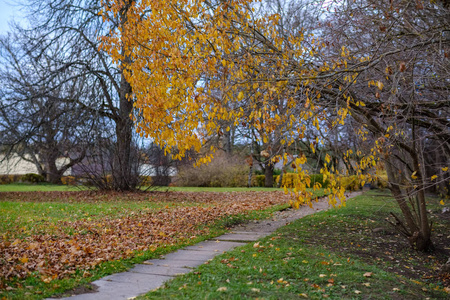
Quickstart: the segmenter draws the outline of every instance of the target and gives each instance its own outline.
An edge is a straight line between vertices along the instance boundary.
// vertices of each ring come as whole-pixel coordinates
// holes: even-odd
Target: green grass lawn
[[[387,192],[371,192],[351,200],[346,208],[334,209],[308,216],[280,229],[276,234],[263,239],[258,243],[252,243],[229,252],[217,257],[209,263],[201,266],[193,272],[179,277],[167,283],[165,287],[149,293],[138,299],[308,299],[448,299],[449,295],[443,289],[450,284],[444,277],[439,277],[438,266],[446,261],[450,252],[449,221],[441,218],[439,212],[442,208],[437,204],[439,199],[430,198],[429,205],[434,226],[434,241],[438,251],[434,253],[419,253],[410,249],[403,239],[395,233],[384,220],[390,211],[398,211],[397,206]]]
[[[275,188],[253,187],[249,188],[245,187],[159,187],[158,189],[162,191],[166,190],[171,191],[192,192],[236,192],[257,191],[278,191],[282,189]]]
[[[21,192],[44,191],[77,191],[89,189],[94,189],[88,187],[80,186],[76,186],[58,185],[45,183],[37,184],[17,183],[12,184],[8,184],[0,185],[0,192]],[[235,192],[258,191],[276,191],[281,189],[275,188],[253,187],[252,188],[242,187],[152,187],[148,190],[167,191],[196,192]]]
[[[45,191],[77,191],[84,190],[87,188],[80,186],[75,186],[59,185],[44,183],[37,184],[19,183],[14,183],[12,184],[6,184],[0,185],[0,192],[22,192]]]

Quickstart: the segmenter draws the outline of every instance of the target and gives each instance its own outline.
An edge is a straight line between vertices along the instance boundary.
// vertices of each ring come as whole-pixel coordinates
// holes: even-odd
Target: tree
[[[3,68],[0,73],[1,90],[0,117],[0,143],[7,157],[14,155],[18,155],[23,159],[35,164],[39,172],[50,183],[61,183],[61,177],[68,169],[81,162],[90,146],[91,135],[98,127],[98,120],[76,103],[70,102],[60,102],[60,98],[71,99],[78,98],[92,94],[89,90],[89,84],[85,77],[71,78],[72,67],[58,74],[51,74],[50,70],[55,67],[53,61],[48,57],[55,57],[59,51],[59,45],[55,44],[44,50],[39,48],[40,56],[33,56],[28,50],[28,39],[23,39],[20,34],[12,35],[0,39],[0,49]]]
[[[233,120],[237,125],[244,119],[255,128],[259,126],[265,134],[270,134],[275,126],[285,126],[293,134],[284,141],[288,145],[294,142],[293,137],[304,137],[306,131],[312,128],[329,136],[350,118],[361,124],[357,132],[363,141],[374,143],[355,165],[355,171],[363,182],[371,179],[368,169],[375,166],[380,159],[386,159],[390,188],[400,207],[405,221],[396,216],[397,226],[415,248],[422,250],[432,249],[424,195],[425,180],[420,148],[431,141],[436,141],[442,148],[449,149],[448,104],[448,48],[449,8],[441,3],[419,3],[416,8],[408,1],[392,1],[387,6],[381,1],[350,1],[337,5],[330,1],[319,2],[319,24],[309,36],[297,31],[280,34],[280,14],[265,15],[253,14],[253,1],[238,0],[233,1],[141,1],[128,10],[127,21],[121,30],[104,39],[104,46],[114,59],[122,60],[128,55],[132,63],[125,64],[125,76],[133,88],[137,108],[141,113],[140,130],[155,139],[157,144],[179,148],[178,158],[188,149],[199,150],[203,142],[201,133],[220,130],[217,120]],[[335,205],[338,199],[344,201],[344,188],[339,184],[340,172],[333,164],[331,156],[327,152],[321,171],[325,179],[330,178],[330,204]],[[294,191],[297,205],[311,201],[313,195],[305,189],[311,184],[303,167],[307,160],[304,155],[294,161],[300,180]],[[245,114],[245,109],[227,110],[227,103],[240,101],[246,97],[249,114]],[[124,8],[120,2],[113,1],[102,13],[107,16],[116,14]],[[276,110],[274,103],[277,99],[285,99],[287,109],[282,116]],[[222,90],[222,99],[211,97],[210,91]],[[340,29],[329,36],[325,35],[327,26]],[[316,146],[323,143],[323,137],[317,134]],[[217,70],[225,67],[225,71],[221,77]],[[449,180],[446,172],[439,180]],[[207,155],[200,162],[211,161]],[[427,181],[431,185],[436,176]],[[284,153],[283,158],[287,161],[288,154]],[[164,116],[155,122],[157,115]],[[116,49],[126,49],[122,54]]]
[[[124,77],[122,65],[125,61],[129,62],[129,58],[125,56],[122,60],[112,60],[107,53],[100,49],[100,37],[121,27],[126,22],[127,11],[132,5],[133,1],[122,1],[123,7],[116,15],[104,20],[99,14],[102,8],[101,2],[90,0],[62,1],[48,0],[42,1],[30,0],[25,2],[24,7],[31,25],[27,29],[16,28],[26,42],[27,55],[35,59],[43,57],[48,60],[51,67],[44,71],[48,79],[64,77],[66,81],[83,79],[90,89],[83,89],[87,92],[79,97],[59,96],[58,101],[75,104],[96,117],[110,120],[112,124],[114,133],[111,145],[114,145],[112,169],[112,188],[122,191],[133,190],[139,181],[134,160],[137,156],[132,145],[134,126],[132,117],[133,111],[133,102],[131,86]],[[64,81],[56,81],[43,80],[40,89],[40,93],[49,94],[56,90],[60,89]],[[58,52],[50,54],[48,50],[58,44]]]
[[[425,189],[439,181],[448,182],[448,173],[439,176],[434,174],[426,175],[426,170],[431,164],[424,159],[429,155],[427,144],[434,143],[443,151],[444,156],[439,158],[439,164],[448,165],[449,161],[449,91],[448,81],[450,68],[448,53],[449,46],[450,14],[444,3],[415,3],[400,1],[391,1],[390,6],[386,6],[383,1],[366,1],[358,4],[350,2],[337,9],[340,16],[330,21],[329,29],[325,31],[332,43],[345,46],[335,48],[326,54],[332,63],[339,65],[335,70],[334,82],[340,82],[340,86],[335,85],[334,89],[321,89],[331,101],[339,101],[342,107],[347,106],[352,118],[363,126],[364,137],[373,141],[372,150],[366,154],[364,163],[375,163],[372,156],[383,161],[388,174],[389,187],[402,212],[403,218],[393,214],[394,219],[392,223],[409,241],[412,246],[420,250],[428,250],[433,248],[431,241],[431,228],[426,208]],[[339,32],[330,28],[340,28]],[[325,85],[331,84],[328,80]]]

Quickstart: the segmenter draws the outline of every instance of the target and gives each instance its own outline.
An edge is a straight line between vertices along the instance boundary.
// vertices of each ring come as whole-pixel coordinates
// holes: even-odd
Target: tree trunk
[[[133,122],[131,119],[131,115],[133,107],[133,103],[128,100],[128,95],[131,95],[132,91],[130,84],[126,80],[124,76],[122,75],[120,92],[119,117],[116,121],[116,136],[117,140],[116,149],[114,154],[113,175],[113,179],[114,189],[121,191],[127,191],[135,189],[137,182],[136,174],[133,174],[133,170],[132,165],[133,161],[132,156],[132,138]]]
[[[130,56],[125,56],[124,60],[121,65],[121,77],[119,93],[119,108],[118,117],[115,121],[116,125],[116,134],[117,142],[114,156],[113,171],[113,189],[120,191],[127,191],[134,190],[138,182],[137,174],[134,174],[133,169],[132,137],[133,123],[131,116],[133,108],[133,104],[130,98],[132,94],[132,88],[125,78],[124,73],[125,65],[131,62]],[[121,27],[123,30],[127,21],[127,12],[131,4],[126,4],[120,12],[120,17]],[[122,49],[122,54],[125,54],[125,49]]]
[[[274,167],[273,163],[272,163],[268,160],[265,165],[265,187],[273,187],[273,175]]]
[[[406,237],[411,246],[417,250],[422,251],[429,251],[435,249],[431,240],[431,227],[429,226],[427,212],[426,213],[425,197],[423,188],[420,188],[417,194],[418,199],[417,206],[415,209],[418,213],[417,217],[412,212],[407,200],[407,196],[401,192],[399,181],[392,167],[392,162],[388,159],[385,167],[387,172],[390,185],[389,187],[402,212],[405,221],[400,220],[398,217],[392,214],[396,219],[396,223],[391,223],[402,235]],[[416,175],[418,174],[420,182],[420,171],[417,171]]]
[[[48,153],[45,157],[44,167],[45,173],[45,177],[47,182],[55,184],[61,184],[61,174],[58,169],[56,163],[57,157],[58,159],[58,155],[57,153],[51,151],[53,150],[49,150],[53,153]]]

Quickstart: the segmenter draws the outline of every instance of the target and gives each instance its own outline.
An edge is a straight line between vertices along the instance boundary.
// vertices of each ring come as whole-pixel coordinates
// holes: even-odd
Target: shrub
[[[311,175],[310,176],[311,182],[311,186],[312,188],[315,182],[316,182],[320,184],[322,188],[327,188],[329,184],[329,181],[327,180],[323,181],[323,174],[313,174]]]
[[[45,182],[45,178],[41,175],[32,173],[29,173],[22,176],[21,179],[23,182],[34,183],[38,183]]]
[[[216,153],[216,155],[209,165],[202,165],[198,167],[194,167],[191,165],[180,167],[174,183],[178,186],[212,187],[246,187],[249,169],[245,162],[237,157],[228,157],[223,153]]]
[[[22,175],[0,175],[0,184],[9,184],[21,181]]]
[[[340,183],[342,187],[349,191],[356,191],[360,190],[361,186],[361,182],[358,176],[354,175],[351,176],[341,177],[340,178]]]
[[[252,186],[255,187],[265,187],[265,175],[254,175],[252,178]],[[278,181],[279,175],[273,175],[273,187],[276,187]]]
[[[252,179],[253,179],[252,182],[252,186],[260,187],[264,187],[265,183],[265,175],[254,175]]]
[[[150,176],[140,176],[140,185],[143,186],[151,186],[152,184],[152,177]]]
[[[76,183],[76,178],[73,176],[63,176],[62,178],[61,176],[61,181],[63,185],[76,185],[77,181]]]

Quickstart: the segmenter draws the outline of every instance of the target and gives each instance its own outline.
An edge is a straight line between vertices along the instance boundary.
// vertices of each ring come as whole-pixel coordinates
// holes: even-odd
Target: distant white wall
[[[145,176],[156,176],[156,167],[150,164],[142,164],[139,168],[139,174]],[[168,171],[168,175],[171,176],[175,176],[177,173],[177,169],[174,167],[169,167]],[[162,172],[164,167],[160,167]]]
[[[38,174],[38,170],[34,164],[23,159],[17,155],[14,155],[6,159],[4,155],[0,155],[0,175],[23,175],[29,173],[34,173]]]
[[[38,170],[35,164],[30,162],[23,159],[17,155],[13,155],[6,159],[4,155],[0,155],[0,175],[22,175],[26,174],[31,173],[39,174]],[[59,168],[64,164],[68,162],[68,158],[61,158],[56,161],[57,168]],[[62,175],[67,176],[71,175],[71,167]]]

